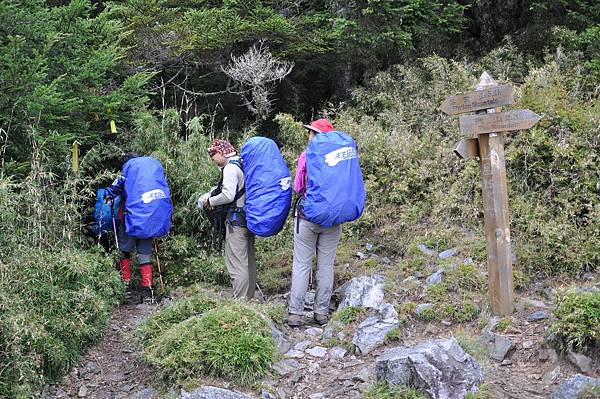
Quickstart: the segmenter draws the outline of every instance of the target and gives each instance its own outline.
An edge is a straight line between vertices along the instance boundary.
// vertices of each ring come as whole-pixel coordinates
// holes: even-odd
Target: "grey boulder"
[[[384,277],[376,274],[371,276],[362,276],[354,278],[349,282],[338,289],[338,294],[341,298],[341,299],[338,309],[342,309],[348,307],[354,307],[377,308],[383,303],[384,295]]]
[[[203,386],[189,393],[185,392],[181,395],[179,399],[252,399],[247,396],[235,392],[220,388],[209,386]]]
[[[377,314],[369,317],[359,325],[352,340],[353,344],[357,347],[361,354],[367,354],[375,348],[383,343],[388,332],[399,326],[399,322],[397,318],[397,312],[391,304],[383,304],[378,310]]]
[[[478,363],[460,347],[455,338],[426,341],[414,347],[399,347],[388,350],[376,359],[376,376],[378,381],[385,381],[390,384],[412,386],[422,393],[428,395],[434,399],[448,399],[463,398],[468,392],[477,392],[477,386],[483,382],[484,378],[482,369]]]
[[[488,332],[481,337],[480,336],[479,342],[484,346],[485,346],[491,358],[501,363],[507,356],[515,347],[514,343],[509,339],[501,335],[496,334],[492,332]]]
[[[588,389],[594,387],[600,387],[600,379],[588,377],[580,374],[575,374],[571,378],[561,385],[559,387],[555,392],[550,395],[549,399],[578,399],[583,392]]]

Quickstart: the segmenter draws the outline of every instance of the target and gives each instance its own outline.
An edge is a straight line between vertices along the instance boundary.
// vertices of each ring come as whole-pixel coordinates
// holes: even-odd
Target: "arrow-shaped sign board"
[[[477,138],[466,138],[459,141],[456,146],[454,150],[455,154],[462,159],[471,159],[475,158],[479,156],[479,147]]]
[[[468,136],[472,136],[487,133],[522,130],[531,128],[539,121],[541,117],[532,111],[528,110],[516,110],[507,112],[460,116],[460,130],[463,135]]]
[[[470,92],[450,97],[443,102],[440,109],[447,114],[451,115],[498,107],[504,105],[508,105],[513,103],[513,97],[512,86],[508,85],[501,85],[492,87],[482,90]]]

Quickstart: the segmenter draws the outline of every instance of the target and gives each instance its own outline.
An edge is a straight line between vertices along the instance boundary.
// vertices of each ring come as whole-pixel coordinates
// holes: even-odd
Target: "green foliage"
[[[354,322],[360,318],[361,316],[365,314],[365,308],[349,306],[335,312],[332,316],[332,320],[336,320],[341,322],[344,324],[349,324]]]
[[[479,167],[476,162],[466,162],[458,159],[450,150],[460,137],[456,120],[435,111],[446,97],[457,92],[472,90],[477,80],[478,66],[468,66],[435,57],[420,60],[418,65],[396,66],[389,71],[377,75],[354,93],[354,104],[337,115],[336,126],[354,135],[361,146],[361,164],[367,190],[367,207],[359,224],[383,237],[393,237],[384,244],[402,254],[415,242],[412,238],[451,232],[445,246],[463,241],[454,226],[463,226],[478,233],[473,242],[475,260],[485,260],[485,242],[482,238],[482,206]],[[597,231],[600,210],[597,192],[599,143],[597,131],[599,102],[593,91],[586,89],[587,75],[581,59],[576,55],[556,53],[544,67],[525,70],[525,83],[521,86],[513,82],[517,100],[515,107],[531,109],[546,116],[535,128],[508,136],[506,149],[511,215],[511,234],[514,240],[520,269],[529,276],[563,273],[575,274],[594,269],[600,258],[600,236]],[[523,67],[515,48],[507,47],[500,70],[509,71],[515,62],[518,69]],[[414,217],[402,218],[405,209],[413,215],[418,206],[419,224],[413,224]]]
[[[0,80],[3,84],[3,95],[0,101],[0,136],[6,144],[4,166],[10,174],[16,173],[22,176],[27,172],[30,141],[47,149],[52,161],[49,166],[51,170],[67,157],[71,149],[71,143],[76,140],[86,147],[98,142],[107,130],[111,118],[121,124],[130,121],[131,111],[144,105],[147,99],[144,87],[150,78],[151,74],[141,73],[129,76],[117,74],[117,64],[127,51],[122,42],[127,32],[121,23],[108,19],[104,12],[93,16],[91,1],[80,0],[56,7],[48,7],[43,0],[5,1],[0,5],[0,24],[2,31],[0,38]],[[33,136],[28,131],[35,127]]]
[[[487,280],[473,264],[462,264],[454,269],[450,269],[446,273],[444,284],[451,290],[456,291],[463,290],[469,292],[473,292],[482,291],[487,285]]]
[[[190,298],[175,302],[173,305],[154,315],[143,324],[138,331],[145,360],[155,367],[165,380],[180,383],[190,379],[206,375],[223,377],[243,385],[253,383],[267,372],[275,354],[275,345],[267,319],[259,308],[247,303],[225,300],[215,300],[199,294]]]
[[[589,346],[600,346],[600,290],[585,290],[573,288],[563,293],[556,299],[553,311],[553,320],[549,328],[550,331],[556,334],[561,338],[566,350],[579,349],[584,349]]]
[[[499,331],[503,331],[507,329],[511,324],[510,319],[506,318],[501,318],[498,322],[496,327],[495,329]]]
[[[419,393],[416,389],[408,387],[401,386],[397,386],[389,385],[385,383],[379,383],[372,386],[370,390],[366,391],[363,395],[363,399],[423,399],[426,397]]]
[[[59,380],[76,362],[86,346],[100,338],[110,315],[110,311],[119,301],[125,288],[114,270],[112,259],[99,254],[75,250],[65,250],[56,252],[24,250],[17,258],[8,258],[0,263],[0,361],[5,366],[0,369],[0,397],[21,398],[30,398],[46,383]]]
[[[400,328],[396,327],[386,333],[384,340],[384,343],[388,343],[401,340],[400,339]]]
[[[600,397],[600,387],[596,386],[591,386],[593,387],[588,387],[584,389],[584,390],[578,397],[578,399],[599,399]]]

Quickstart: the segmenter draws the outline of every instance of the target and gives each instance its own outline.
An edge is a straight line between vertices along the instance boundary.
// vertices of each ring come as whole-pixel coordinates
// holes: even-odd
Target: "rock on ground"
[[[249,397],[235,392],[220,388],[209,386],[204,386],[189,393],[183,393],[179,399],[250,399]]]
[[[349,282],[338,289],[338,295],[342,298],[338,309],[342,309],[346,307],[356,307],[377,308],[382,304],[384,297],[384,278],[380,275],[374,275],[370,276],[362,276],[354,278]]]
[[[353,344],[357,346],[361,354],[367,354],[375,348],[383,343],[388,332],[399,326],[399,322],[397,318],[397,313],[391,304],[383,304],[378,310],[378,315],[370,316],[359,325],[352,340]]]
[[[414,347],[398,347],[385,351],[376,361],[376,375],[378,381],[386,381],[391,384],[398,385],[408,385],[413,386],[421,392],[429,395],[434,399],[447,399],[462,398],[469,392],[475,392],[484,379],[482,369],[478,363],[460,347],[455,338],[426,341]]]
[[[276,344],[276,349],[279,354],[283,354],[288,352],[291,348],[292,344],[287,338],[285,334],[280,330],[276,327],[274,323],[270,323],[271,333]]]
[[[568,354],[568,360],[578,368],[582,372],[587,374],[592,372],[592,359],[582,354],[571,351]]]
[[[508,338],[491,332],[488,332],[481,337],[480,336],[479,342],[486,347],[491,358],[501,363],[506,357],[515,347],[514,343]]]
[[[600,379],[584,376],[580,374],[576,374],[564,383],[553,393],[551,395],[549,399],[578,399],[583,392],[587,389],[593,387],[600,387]]]

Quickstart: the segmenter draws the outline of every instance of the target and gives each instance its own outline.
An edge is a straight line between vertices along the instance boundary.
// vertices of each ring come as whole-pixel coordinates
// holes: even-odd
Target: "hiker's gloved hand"
[[[205,203],[208,199],[210,196],[210,192],[208,193],[206,193],[201,196],[200,197],[197,202],[197,208],[200,209],[204,209],[205,207]]]

